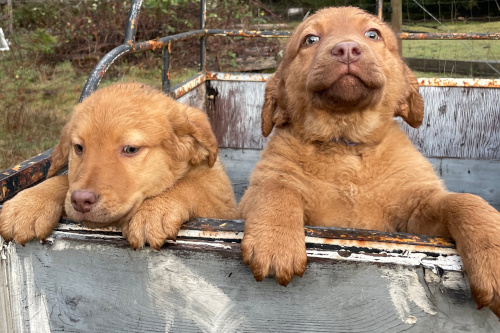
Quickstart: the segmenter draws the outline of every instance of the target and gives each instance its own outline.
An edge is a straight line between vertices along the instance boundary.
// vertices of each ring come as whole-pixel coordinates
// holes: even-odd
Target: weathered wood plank
[[[443,179],[446,186],[450,191],[472,193],[480,196],[496,208],[500,210],[500,179],[499,175],[500,165],[500,160],[485,160],[463,159],[439,158],[428,158],[438,175]],[[219,157],[226,167],[229,177],[234,185],[234,190],[238,201],[241,197],[248,184],[251,172],[260,158],[260,150],[246,149],[245,150],[224,148],[220,150]]]
[[[500,95],[498,89],[488,88],[453,87],[420,87],[425,103],[425,115],[423,124],[417,131],[403,123],[402,127],[416,146],[424,155],[432,157],[464,158],[471,159],[500,159]],[[249,148],[260,149],[265,145],[266,139],[262,137],[260,114],[263,103],[265,82],[223,81],[209,81],[210,89],[214,98],[208,110],[216,136],[221,147],[234,148]]]
[[[491,88],[436,87],[421,87],[420,91],[425,101],[425,112],[423,124],[418,130],[412,129],[405,124],[402,126],[418,149],[427,156],[436,157],[466,158],[479,159],[500,159],[500,90]]]
[[[448,283],[450,276],[440,276],[419,267],[360,263],[310,257],[308,269],[303,277],[294,279],[287,288],[281,287],[271,277],[258,284],[241,260],[238,243],[215,243],[212,247],[201,244],[176,242],[159,251],[148,249],[133,252],[123,240],[107,241],[101,238],[80,240],[67,233],[58,232],[53,240],[44,245],[34,241],[23,247],[9,246],[9,260],[17,265],[24,262],[23,269],[14,270],[19,274],[17,284],[35,286],[35,299],[20,299],[20,304],[30,314],[35,304],[45,302],[52,331],[79,332],[167,332],[171,331],[224,332],[244,331],[255,332],[291,331],[302,332],[420,332],[424,331],[455,332],[493,332],[500,329],[500,324],[488,308],[477,312],[468,292],[467,284],[461,273],[453,275],[454,283]],[[31,320],[25,320],[23,331],[36,331]],[[33,267],[31,275],[25,267]]]
[[[210,118],[212,126],[220,147],[239,148],[262,148],[267,140],[261,135],[261,110],[263,101],[265,86],[265,82],[223,81],[209,81],[207,84],[207,94],[214,97],[208,102],[207,113]]]
[[[500,160],[477,160],[469,159],[429,158],[435,169],[443,179],[448,189],[455,192],[463,192],[475,194],[481,197],[500,211]]]
[[[7,258],[4,253],[4,241],[0,236],[0,332],[12,332],[13,330],[11,309],[9,297],[9,290],[7,282]]]
[[[206,85],[204,84],[200,84],[195,88],[177,99],[178,102],[189,105],[189,106],[197,108],[201,110],[205,111],[206,101]]]

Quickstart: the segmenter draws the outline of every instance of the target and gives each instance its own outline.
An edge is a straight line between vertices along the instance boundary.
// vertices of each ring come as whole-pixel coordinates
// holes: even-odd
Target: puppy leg
[[[138,209],[130,221],[123,223],[122,232],[134,249],[142,248],[147,242],[151,247],[159,250],[167,239],[175,239],[183,222],[193,218],[202,217],[210,218],[231,219],[236,218],[236,204],[231,185],[226,175],[223,180],[213,173],[201,179],[192,180],[188,179],[179,181],[174,187],[154,197],[145,200]]]
[[[14,239],[19,244],[23,245],[33,238],[46,239],[57,224],[63,214],[65,197],[68,190],[68,179],[66,175],[62,175],[48,179],[41,183],[33,187],[22,191],[10,200],[4,203],[0,213],[0,235],[6,240],[10,240]]]
[[[277,182],[269,181],[256,187],[250,187],[240,205],[240,215],[246,219],[243,239],[241,245],[243,261],[250,266],[256,280],[261,282],[267,275],[274,275],[279,283],[285,286],[290,282],[294,275],[302,276],[306,268],[307,258],[303,225],[304,217],[304,211],[302,199],[299,193]]]
[[[417,212],[416,221],[410,221],[408,231],[417,233],[450,235],[455,240],[458,251],[462,258],[470,283],[473,296],[479,307],[489,306],[496,315],[500,318],[500,213],[481,198],[472,194],[458,193],[440,193],[431,197],[420,205]]]

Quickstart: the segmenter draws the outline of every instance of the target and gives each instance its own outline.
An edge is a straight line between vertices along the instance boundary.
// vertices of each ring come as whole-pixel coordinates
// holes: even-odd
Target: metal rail
[[[210,29],[205,29],[206,21],[206,0],[200,0],[200,29],[152,40],[134,43],[137,24],[137,19],[143,0],[134,0],[130,9],[126,27],[124,44],[117,47],[104,56],[94,69],[88,79],[83,90],[80,98],[80,102],[86,97],[96,90],[102,78],[111,64],[120,57],[129,53],[135,53],[158,49],[163,49],[163,62],[162,89],[164,93],[169,94],[171,89],[170,78],[170,67],[171,45],[176,42],[197,38],[200,38],[200,72],[205,73],[207,69],[206,66],[206,39],[210,36],[241,37],[280,38],[288,37],[293,33],[289,31],[258,31]],[[500,40],[500,33],[400,33],[399,38],[405,40]],[[377,0],[377,9],[379,18],[382,13],[382,0]],[[498,84],[493,84],[488,87],[498,87]]]

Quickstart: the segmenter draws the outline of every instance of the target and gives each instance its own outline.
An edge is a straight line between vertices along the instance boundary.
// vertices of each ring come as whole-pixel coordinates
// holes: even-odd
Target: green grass
[[[472,61],[500,61],[500,41],[496,40],[429,40],[405,40],[403,43],[403,57],[455,60]],[[426,23],[418,23],[418,25],[403,25],[403,31],[434,33],[444,33],[448,32],[459,33],[495,33],[500,32],[500,22],[488,22],[484,23],[472,22],[468,23],[460,22],[452,23],[446,22],[446,28],[435,22],[428,22]]]
[[[91,70],[75,69],[68,61],[54,66],[38,66],[30,61],[28,55],[0,52],[0,119],[0,171],[12,166],[54,146],[58,141],[61,130],[78,99]],[[161,89],[161,72],[160,59],[153,60],[146,67],[141,64],[130,64],[125,61],[117,61],[104,77],[101,86],[109,85],[115,82],[128,82],[133,81],[146,83]],[[195,69],[174,69],[171,74],[172,80],[172,85],[179,83],[196,73]]]
[[[436,59],[456,60],[467,61],[500,61],[500,41],[468,40],[449,40],[445,41],[435,40],[431,40],[427,41],[423,40],[403,40],[403,56],[406,57]]]

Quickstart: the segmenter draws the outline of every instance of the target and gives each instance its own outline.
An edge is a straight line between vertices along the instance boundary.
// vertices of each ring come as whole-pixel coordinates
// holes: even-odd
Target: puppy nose
[[[98,196],[94,192],[85,190],[77,190],[72,193],[71,198],[71,203],[75,210],[81,213],[85,213],[89,212],[98,200]]]
[[[363,52],[360,46],[355,42],[342,42],[334,46],[331,52],[333,56],[338,58],[339,61],[347,64],[355,62],[359,60],[362,56]]]

